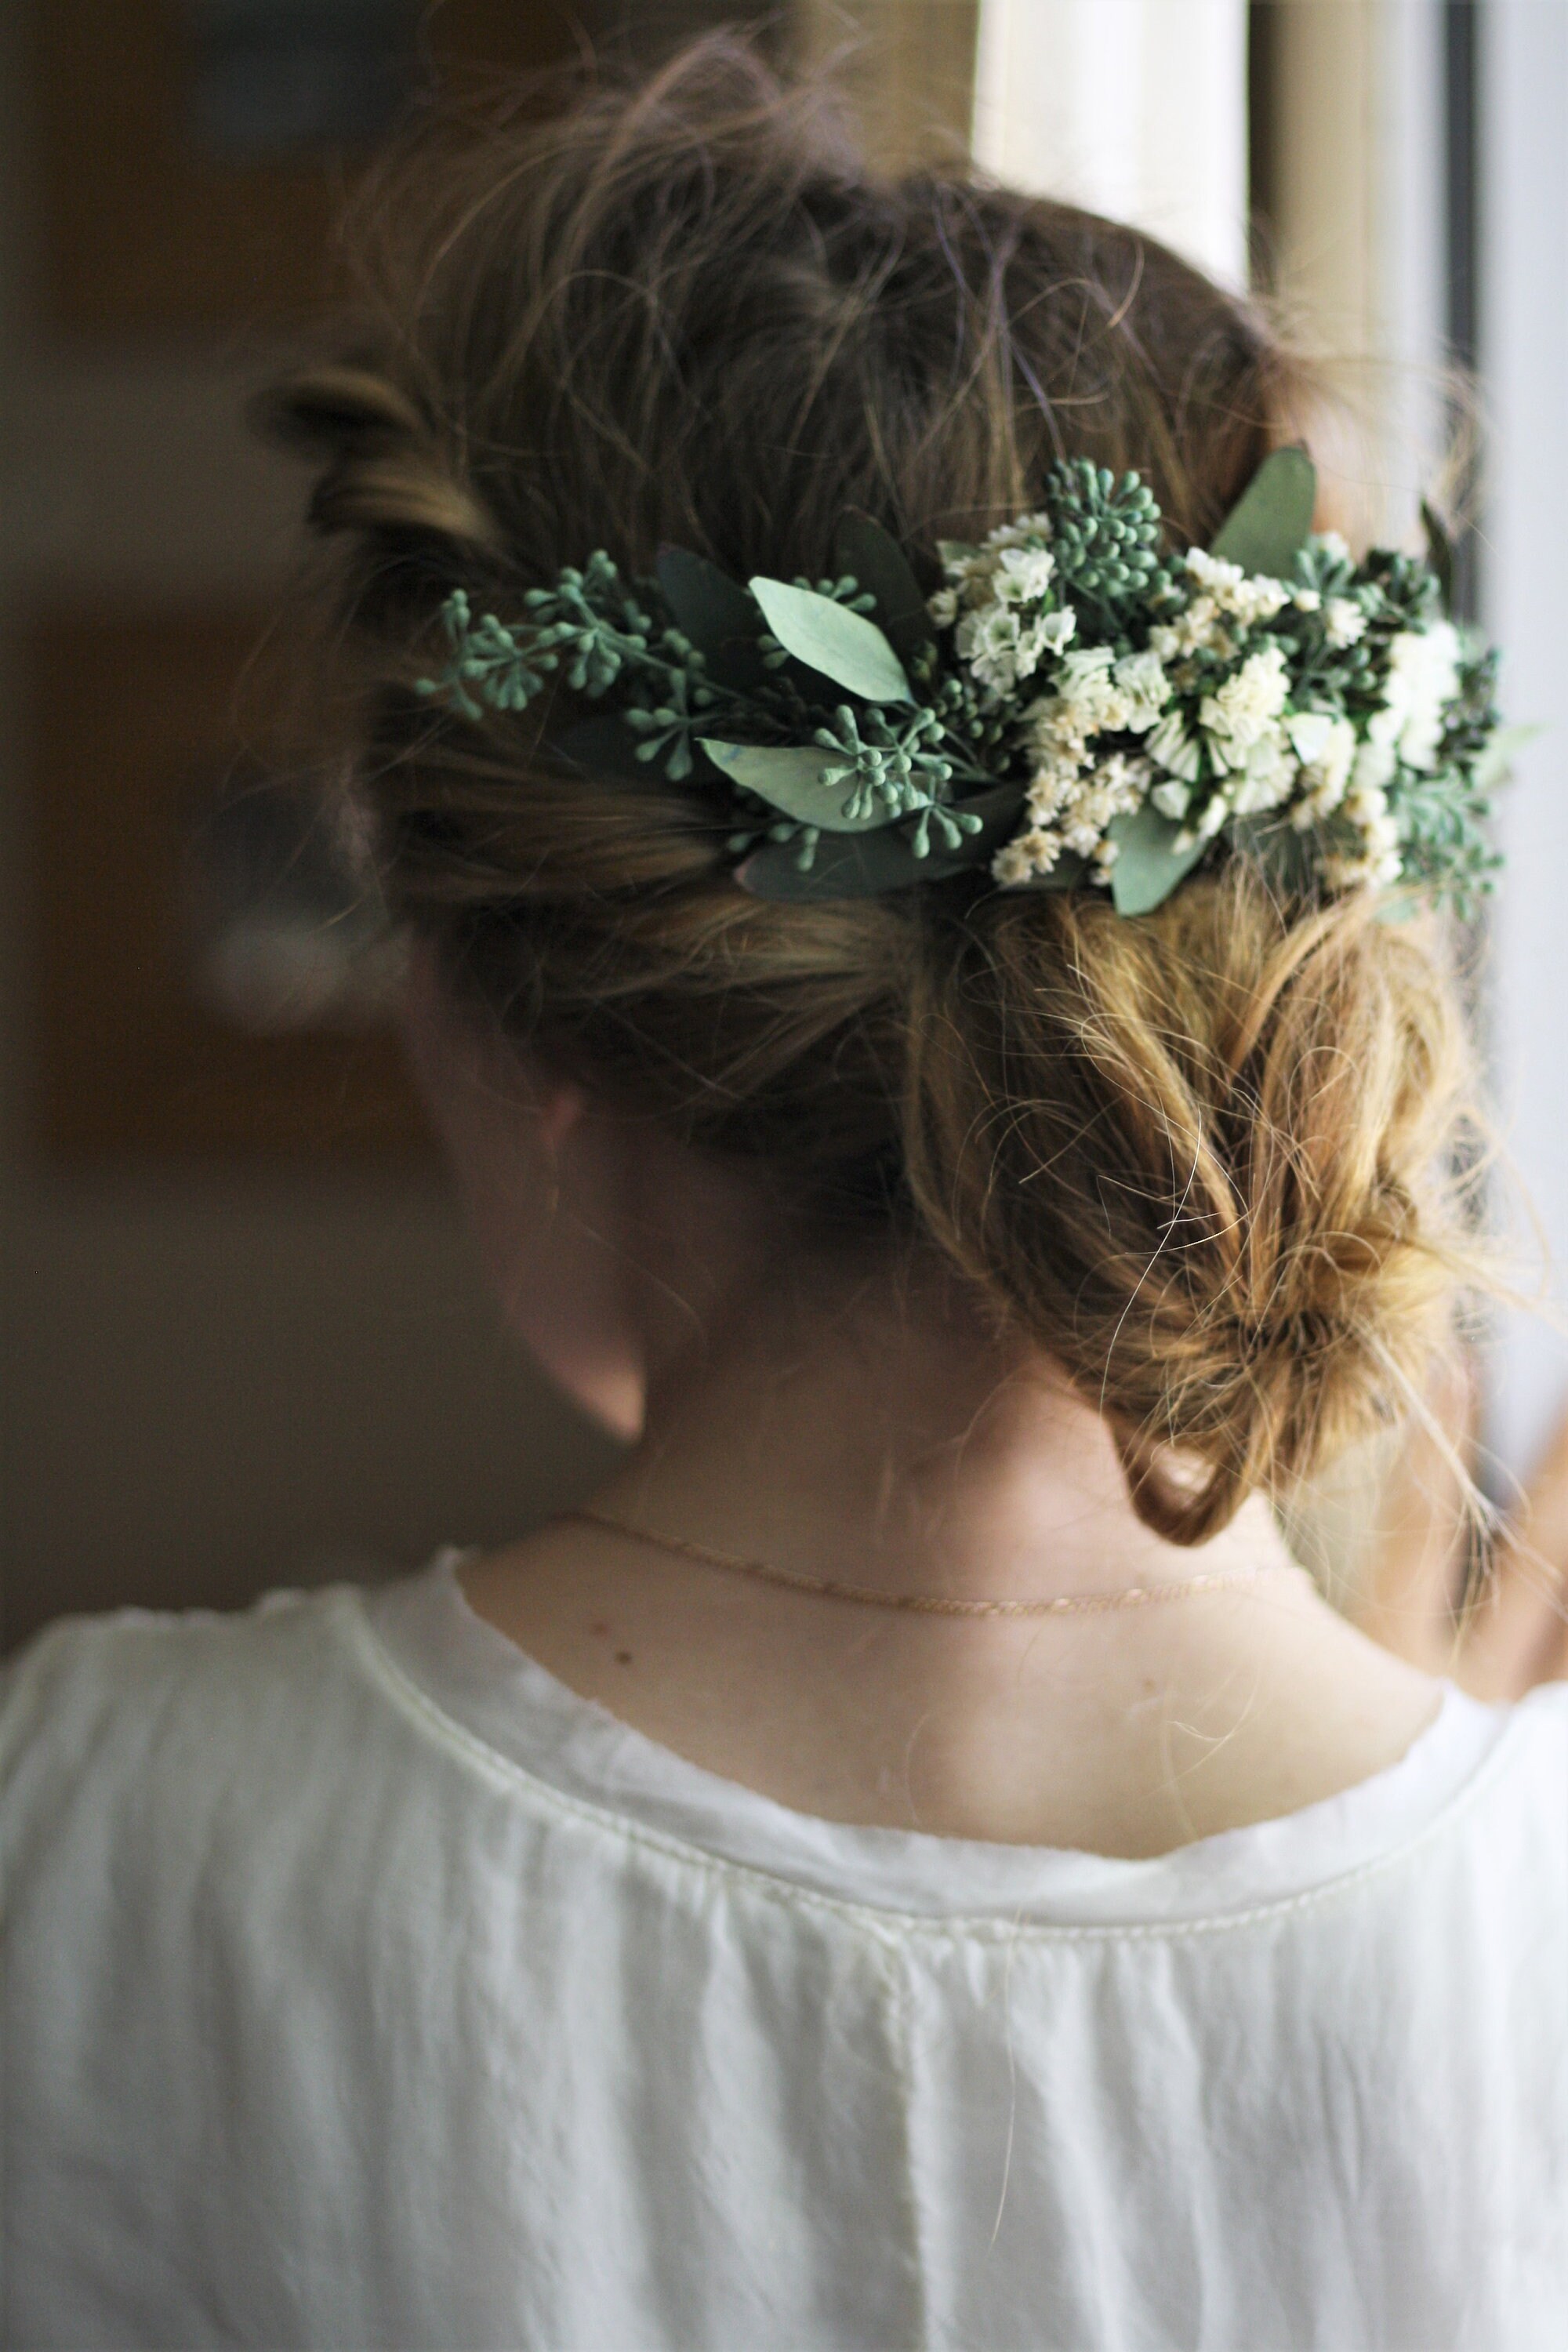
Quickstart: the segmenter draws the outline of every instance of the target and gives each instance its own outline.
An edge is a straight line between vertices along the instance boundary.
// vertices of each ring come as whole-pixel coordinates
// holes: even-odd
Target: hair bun
[[[1353,900],[1301,921],[1240,862],[1134,924],[1073,893],[989,901],[931,961],[911,1021],[907,1150],[912,1183],[928,1225],[949,1254],[1105,1414],[1116,1435],[1140,1515],[1172,1540],[1193,1544],[1217,1531],[1254,1489],[1283,1497],[1346,1446],[1411,1408],[1441,1340],[1466,1241],[1450,1154],[1468,1065],[1451,991],[1427,946]]]

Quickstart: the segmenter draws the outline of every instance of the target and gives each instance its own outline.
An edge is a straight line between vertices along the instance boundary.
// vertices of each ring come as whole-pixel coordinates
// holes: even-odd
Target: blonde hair
[[[1078,210],[938,171],[889,181],[869,173],[819,90],[778,82],[743,44],[717,39],[637,86],[592,85],[408,164],[383,194],[358,350],[284,389],[276,420],[325,458],[310,511],[333,548],[334,637],[354,688],[354,778],[390,904],[512,1034],[705,1149],[773,1161],[812,1210],[922,1233],[1107,1415],[1141,1516],[1179,1543],[1202,1541],[1257,1488],[1279,1496],[1404,1407],[1445,1328],[1464,1236],[1449,1176],[1467,1073],[1454,996],[1427,938],[1367,909],[1285,904],[1244,864],[1188,884],[1153,917],[1124,921],[1096,894],[1003,894],[977,877],[870,901],[786,908],[749,898],[731,879],[721,814],[697,792],[570,773],[527,721],[443,722],[414,692],[451,587],[504,615],[530,587],[601,546],[635,574],[669,541],[712,557],[733,575],[821,576],[845,509],[871,513],[929,567],[938,536],[970,537],[1037,503],[1045,469],[1063,453],[1146,476],[1178,541],[1205,543],[1268,449],[1310,416],[1315,386],[1246,306],[1144,236]]]

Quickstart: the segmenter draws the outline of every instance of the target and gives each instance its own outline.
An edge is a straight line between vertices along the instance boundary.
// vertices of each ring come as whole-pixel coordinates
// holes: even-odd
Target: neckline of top
[[[1234,1924],[1248,1914],[1309,1899],[1394,1856],[1448,1815],[1504,1738],[1513,1710],[1480,1704],[1448,1683],[1438,1715],[1398,1761],[1360,1784],[1287,1815],[1205,1837],[1148,1860],[1128,1860],[1074,1849],[1026,1847],[835,1821],[799,1812],[684,1759],[564,1685],[471,1608],[455,1572],[464,1554],[452,1549],[419,1574],[364,1594],[363,1615],[379,1645],[428,1704],[532,1781],[623,1826],[856,1906],[936,1918],[984,1917],[1070,1931]]]

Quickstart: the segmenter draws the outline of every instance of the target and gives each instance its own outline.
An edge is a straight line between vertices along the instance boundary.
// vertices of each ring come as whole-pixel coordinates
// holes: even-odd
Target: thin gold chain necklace
[[[1092,1614],[1173,1601],[1247,1585],[1274,1570],[1279,1563],[1264,1562],[1233,1570],[1206,1572],[1170,1584],[1129,1587],[1117,1593],[1067,1595],[1043,1600],[984,1600],[925,1593],[889,1593],[875,1588],[829,1580],[731,1555],[687,1538],[654,1533],[586,1507],[560,1516],[561,1523],[582,1522],[721,1571],[745,1575],[767,1583],[815,1596],[931,1615],[973,1618],[1018,1618]]]

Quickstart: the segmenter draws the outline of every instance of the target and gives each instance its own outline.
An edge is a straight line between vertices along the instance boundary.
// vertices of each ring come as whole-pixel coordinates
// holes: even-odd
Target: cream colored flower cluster
[[[1177,827],[1172,847],[1184,853],[1236,821],[1278,812],[1300,833],[1338,818],[1322,871],[1332,887],[1381,887],[1400,878],[1398,837],[1386,794],[1396,766],[1431,772],[1460,671],[1460,640],[1446,620],[1388,639],[1381,706],[1358,726],[1335,710],[1314,708],[1300,627],[1313,614],[1318,644],[1342,656],[1364,636],[1367,616],[1357,600],[1252,574],[1197,549],[1185,554],[1179,577],[1157,584],[1145,647],[1131,653],[1081,641],[1078,614],[1059,595],[1047,517],[1035,514],[994,531],[981,547],[942,547],[947,584],[930,603],[933,620],[955,630],[955,650],[979,686],[998,700],[1016,700],[1024,683],[1038,677],[1047,688],[1021,704],[1016,740],[1031,766],[1023,825],[993,860],[996,880],[1015,887],[1049,875],[1068,855],[1086,862],[1089,878],[1108,882],[1117,854],[1112,824],[1148,803]],[[1315,544],[1330,563],[1345,555],[1342,542],[1327,533]]]
[[[1077,629],[1075,611],[1058,602],[1054,590],[1056,565],[1049,545],[1050,518],[1035,513],[996,528],[978,548],[943,541],[939,548],[948,585],[930,600],[931,615],[940,627],[955,625],[955,647],[977,681],[997,697],[1010,697],[1047,656],[1062,653]]]

